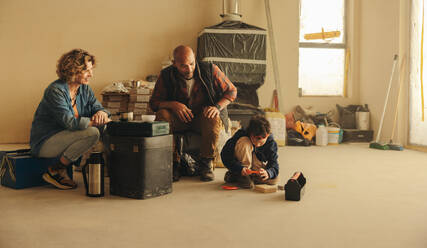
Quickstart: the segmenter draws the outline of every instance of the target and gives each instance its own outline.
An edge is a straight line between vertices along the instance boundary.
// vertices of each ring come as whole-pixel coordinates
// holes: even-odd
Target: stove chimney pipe
[[[223,14],[219,15],[223,18],[224,21],[241,21],[241,19],[242,15],[237,12],[239,12],[239,8],[240,0],[223,0]]]

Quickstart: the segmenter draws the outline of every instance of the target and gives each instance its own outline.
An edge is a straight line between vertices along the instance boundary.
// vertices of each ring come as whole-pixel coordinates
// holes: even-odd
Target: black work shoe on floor
[[[212,159],[202,159],[200,163],[200,180],[203,181],[212,181],[214,180],[213,165]]]
[[[173,182],[176,182],[180,180],[181,175],[179,166],[179,162],[174,161],[173,164],[173,178],[172,176]]]
[[[200,178],[201,181],[213,181],[214,179],[214,175],[212,170],[208,171],[203,173],[201,173]]]
[[[48,183],[56,187],[57,188],[65,190],[69,189],[73,189],[77,187],[76,183],[70,179],[68,177],[68,179],[64,177],[61,174],[63,173],[55,172],[51,172],[48,168],[48,170],[47,172],[43,174],[42,178]]]

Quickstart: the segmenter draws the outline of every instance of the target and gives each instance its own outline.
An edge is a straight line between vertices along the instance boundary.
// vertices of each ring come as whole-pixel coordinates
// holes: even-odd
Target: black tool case
[[[147,137],[108,136],[108,144],[110,152],[110,164],[109,168],[110,182],[110,194],[115,195],[138,199],[144,199],[163,195],[172,192],[172,156],[173,148],[172,146],[173,136],[168,134],[163,136]]]
[[[371,142],[373,139],[373,130],[366,130],[348,129],[344,129],[343,138],[343,142]]]
[[[112,121],[107,124],[107,133],[112,136],[136,136],[149,137],[169,134],[169,123],[161,121],[148,122],[136,121]]]

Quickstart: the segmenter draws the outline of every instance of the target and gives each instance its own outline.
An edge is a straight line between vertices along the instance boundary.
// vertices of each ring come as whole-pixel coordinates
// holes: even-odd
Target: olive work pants
[[[176,132],[193,131],[201,135],[200,153],[200,157],[203,158],[214,159],[216,147],[217,147],[219,135],[223,124],[219,116],[215,118],[207,118],[201,113],[195,116],[191,122],[187,123],[182,122],[173,112],[167,109],[161,109],[156,112],[156,121],[165,121],[169,123],[171,132],[172,134]],[[174,143],[174,148],[173,159],[179,163],[180,159],[175,146],[175,141]]]

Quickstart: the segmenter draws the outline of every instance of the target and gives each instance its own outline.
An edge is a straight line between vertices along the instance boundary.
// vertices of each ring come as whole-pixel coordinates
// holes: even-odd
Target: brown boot
[[[206,158],[202,158],[200,162],[200,180],[203,181],[212,181],[214,180],[213,165],[213,159]]]

